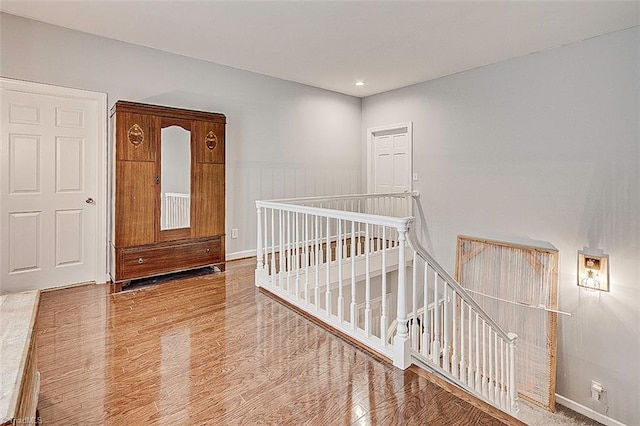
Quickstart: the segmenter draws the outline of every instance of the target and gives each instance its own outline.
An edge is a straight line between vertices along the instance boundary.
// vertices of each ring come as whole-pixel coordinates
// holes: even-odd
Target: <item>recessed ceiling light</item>
[[[356,81],[355,84],[357,86],[364,86],[365,83],[362,81]]]

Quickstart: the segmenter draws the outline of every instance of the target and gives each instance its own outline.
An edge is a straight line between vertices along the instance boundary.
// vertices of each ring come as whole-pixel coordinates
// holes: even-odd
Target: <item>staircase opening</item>
[[[255,284],[343,333],[373,351],[392,360],[395,366],[405,369],[414,364],[430,371],[481,399],[515,416],[518,411],[518,393],[516,385],[516,335],[506,333],[436,261],[423,247],[418,237],[421,224],[416,222],[416,216],[421,217],[418,193],[371,194],[264,201],[257,201],[257,261],[255,273]]]

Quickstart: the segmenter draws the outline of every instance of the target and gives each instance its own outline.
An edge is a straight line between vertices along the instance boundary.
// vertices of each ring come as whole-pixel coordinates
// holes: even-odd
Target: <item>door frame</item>
[[[97,245],[94,278],[95,283],[103,283],[108,282],[107,267],[107,212],[109,199],[107,192],[107,166],[106,162],[108,117],[107,100],[107,94],[105,93],[72,88],[9,78],[0,77],[0,88],[7,90],[26,93],[54,96],[93,101],[97,104],[97,115],[96,156],[95,160],[96,168],[95,180],[97,193],[95,197],[96,207],[96,215],[95,232]]]
[[[371,193],[375,190],[374,185],[375,180],[374,171],[374,158],[375,150],[373,145],[375,133],[383,132],[392,132],[397,129],[399,134],[406,133],[408,137],[408,151],[410,167],[409,174],[409,191],[413,191],[413,126],[412,121],[390,125],[386,125],[367,128],[367,193]],[[406,131],[402,133],[401,129],[406,129]]]

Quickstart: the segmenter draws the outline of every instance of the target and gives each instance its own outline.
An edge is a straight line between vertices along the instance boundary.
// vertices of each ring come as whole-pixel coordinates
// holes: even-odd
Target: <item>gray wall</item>
[[[111,105],[121,99],[221,112],[227,114],[227,229],[240,228],[240,240],[227,239],[228,253],[255,248],[255,199],[354,192],[360,190],[360,176],[366,165],[364,140],[367,127],[410,121],[414,122],[414,168],[420,179],[414,187],[420,191],[428,223],[429,248],[448,270],[453,271],[456,235],[463,234],[508,240],[547,240],[561,250],[560,307],[574,316],[559,318],[558,393],[596,411],[607,414],[627,424],[636,424],[640,416],[640,153],[640,30],[636,28],[363,99],[362,104],[358,99],[318,89],[2,14],[0,18],[1,76],[106,92]],[[578,290],[576,282],[576,251],[584,247],[603,250],[611,256],[612,293],[596,294]],[[589,400],[590,379],[599,380],[606,388],[605,404]]]
[[[420,176],[414,187],[419,190],[428,224],[429,248],[450,272],[454,269],[456,235],[461,234],[505,240],[538,240],[550,242],[560,250],[560,309],[573,313],[571,317],[560,316],[557,388],[558,394],[625,423],[637,425],[640,417],[640,36],[639,27],[370,97],[363,99],[363,161],[366,165],[366,128],[413,120],[414,142],[414,169]],[[577,251],[586,248],[602,250],[610,255],[611,293],[584,292],[577,287]],[[591,379],[601,382],[606,390],[604,403],[590,400]]]
[[[328,195],[358,192],[360,188],[360,99],[274,78],[95,36],[5,14],[0,14],[0,76],[108,93],[109,108],[119,99],[224,113],[227,117],[227,254],[255,248],[255,200],[310,195]],[[239,228],[239,239],[230,239],[231,228]]]

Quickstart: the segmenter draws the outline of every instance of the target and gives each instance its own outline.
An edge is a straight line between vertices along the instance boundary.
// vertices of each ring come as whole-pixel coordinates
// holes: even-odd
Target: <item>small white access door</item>
[[[6,79],[0,79],[1,136],[0,157],[0,293],[40,289],[98,280],[102,281],[104,276],[105,250],[102,246],[106,238],[106,232],[103,228],[105,203],[104,176],[100,180],[98,172],[106,170],[97,161],[104,161],[106,121],[106,95]]]
[[[412,191],[412,122],[394,125],[377,127],[368,129],[368,193],[387,193]]]

